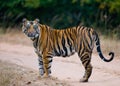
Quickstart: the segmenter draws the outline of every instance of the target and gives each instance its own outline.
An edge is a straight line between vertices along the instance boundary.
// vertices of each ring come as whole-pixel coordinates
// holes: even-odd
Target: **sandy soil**
[[[78,54],[76,54],[72,56],[67,58],[58,57],[54,57],[52,67],[52,76],[57,78],[58,80],[63,81],[68,84],[72,86],[107,86],[119,86],[120,84],[120,59],[116,57],[115,58],[112,62],[108,63],[104,62],[99,58],[97,54],[93,54],[92,58],[93,72],[91,77],[90,78],[88,83],[80,83],[79,81],[81,77],[82,77],[84,73],[84,69],[77,55]],[[12,40],[12,42],[5,40],[3,41],[4,38],[2,37],[0,37],[2,41],[0,43],[0,60],[5,61],[7,61],[24,67],[29,68],[32,70],[36,71],[38,74],[38,63],[36,54],[34,53],[34,49],[32,46],[31,42],[29,42],[28,39],[26,39],[27,41],[18,41],[23,39],[22,38],[17,41],[14,42],[14,38],[10,40]],[[55,85],[58,86],[68,86],[65,84],[61,84],[59,85]],[[50,85],[46,85],[44,86],[48,86]],[[105,55],[106,57],[108,56],[106,55]],[[47,81],[46,83],[48,84]],[[25,40],[24,38],[23,40]]]
[[[15,64],[5,61],[1,61],[0,59],[0,86],[71,86],[64,81],[60,80],[58,80],[58,79],[54,77],[46,78],[40,78],[38,72],[35,72],[37,71],[30,68],[25,67]]]

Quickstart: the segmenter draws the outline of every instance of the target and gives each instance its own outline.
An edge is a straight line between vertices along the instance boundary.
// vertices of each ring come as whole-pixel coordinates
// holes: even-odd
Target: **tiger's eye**
[[[36,25],[34,25],[33,28],[36,29],[39,27]]]
[[[30,24],[27,24],[26,27],[28,30],[30,28]]]

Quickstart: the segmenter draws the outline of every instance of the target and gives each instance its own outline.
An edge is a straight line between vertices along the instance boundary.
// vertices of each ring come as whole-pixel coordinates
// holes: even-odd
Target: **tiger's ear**
[[[40,20],[39,19],[35,19],[35,20],[38,24]]]
[[[28,20],[26,18],[23,18],[22,23],[24,23]]]

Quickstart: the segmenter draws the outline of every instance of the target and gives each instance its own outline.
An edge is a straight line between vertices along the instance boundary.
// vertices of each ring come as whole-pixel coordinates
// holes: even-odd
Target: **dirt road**
[[[120,59],[115,57],[115,58],[112,62],[108,63],[103,62],[98,56],[99,55],[93,55],[92,58],[93,72],[91,78],[90,78],[88,83],[80,83],[79,80],[83,75],[84,73],[84,69],[77,55],[78,54],[76,54],[72,56],[67,58],[57,57],[54,58],[52,66],[52,76],[56,77],[61,80],[63,80],[67,83],[68,83],[72,86],[120,86]],[[28,46],[20,44],[11,44],[3,42],[0,42],[0,60],[7,61],[20,65],[26,67],[33,69],[37,71],[38,71],[38,64],[37,57],[34,52],[34,48],[32,46]]]

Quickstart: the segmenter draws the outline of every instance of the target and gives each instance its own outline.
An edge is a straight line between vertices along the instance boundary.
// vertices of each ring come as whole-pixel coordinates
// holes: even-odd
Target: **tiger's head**
[[[38,37],[40,33],[39,23],[39,19],[35,19],[34,21],[30,21],[24,18],[22,22],[23,22],[22,28],[23,34],[24,32],[26,36],[27,35],[29,38],[34,39]]]

